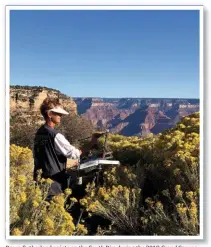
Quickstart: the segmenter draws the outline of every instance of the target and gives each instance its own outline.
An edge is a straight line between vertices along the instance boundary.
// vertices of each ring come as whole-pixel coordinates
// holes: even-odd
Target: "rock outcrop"
[[[10,116],[18,115],[22,117],[23,119],[29,123],[34,123],[34,121],[39,123],[43,121],[43,119],[40,113],[40,106],[45,98],[49,96],[50,97],[54,97],[59,98],[60,102],[63,106],[68,112],[77,114],[77,107],[76,103],[72,100],[72,98],[61,93],[60,91],[44,87],[40,87],[20,86],[10,86]]]

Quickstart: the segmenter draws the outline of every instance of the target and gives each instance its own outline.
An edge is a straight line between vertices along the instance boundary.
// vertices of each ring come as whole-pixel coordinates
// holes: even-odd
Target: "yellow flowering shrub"
[[[85,207],[87,211],[93,214],[99,215],[105,218],[110,220],[112,225],[114,225],[116,230],[122,234],[130,232],[130,233],[135,235],[139,233],[139,224],[138,220],[139,210],[139,204],[141,192],[140,188],[131,188],[126,186],[118,185],[114,185],[110,187],[104,187],[94,188],[89,185],[87,191],[88,193],[85,199],[84,198],[80,200],[81,205]]]
[[[126,137],[118,135],[109,135],[108,145],[114,155],[114,159],[120,160],[122,166],[116,167],[108,167],[103,174],[103,184],[97,186],[93,183],[87,184],[85,197],[78,199],[71,196],[72,192],[69,188],[64,194],[54,197],[52,201],[46,201],[47,192],[51,182],[50,180],[41,179],[39,187],[32,182],[32,155],[29,149],[25,149],[11,145],[10,154],[11,167],[10,172],[10,209],[11,235],[88,235],[87,223],[83,224],[84,218],[76,226],[71,215],[63,206],[68,202],[69,209],[76,203],[80,203],[81,207],[86,210],[87,218],[97,215],[109,220],[111,226],[99,227],[96,234],[125,235],[199,235],[199,229],[199,158],[200,154],[199,113],[195,113],[182,119],[175,128],[167,130],[156,136],[150,136],[146,138],[132,137]],[[100,141],[102,145],[105,139],[101,137]]]
[[[104,185],[96,187],[95,183],[89,183],[86,188],[86,196],[79,200],[81,206],[85,209],[88,214],[88,217],[92,218],[92,216],[96,215],[100,216],[105,219],[109,220],[110,224],[109,226],[98,226],[98,230],[96,233],[97,235],[104,234],[115,234],[113,233],[122,234],[135,234],[135,235],[139,233],[139,222],[138,218],[139,214],[139,205],[141,198],[141,190],[138,185],[138,181],[137,177],[133,172],[132,168],[124,166],[110,168],[104,171],[103,175]]]
[[[31,151],[27,148],[22,148],[11,144],[10,157],[11,164],[10,165],[10,234],[15,236],[26,235],[53,235],[57,236],[62,235],[83,235],[87,234],[85,226],[81,225],[76,227],[70,214],[65,208],[67,197],[71,196],[72,192],[71,189],[66,189],[64,193],[53,197],[51,201],[46,200],[49,188],[53,181],[49,179],[44,179],[39,176],[39,183],[37,184],[33,181],[32,174],[32,158]],[[68,210],[77,201],[76,198],[70,198],[70,203],[68,206]]]
[[[88,209],[91,213],[100,215],[110,220],[112,225],[111,231],[120,234],[124,233],[129,234],[154,235],[195,235],[199,234],[199,148],[200,144],[199,127],[199,113],[195,113],[185,118],[174,128],[157,135],[142,139],[138,137],[123,137],[119,135],[110,135],[108,141],[108,145],[114,154],[114,158],[120,160],[121,164],[130,166],[122,166],[110,169],[104,172],[104,185],[97,189],[89,185],[88,188],[88,195],[85,201],[81,199],[81,204]],[[133,215],[129,215],[128,204],[133,205],[132,200],[134,198],[127,195],[132,195],[132,188],[136,191],[142,187],[143,199],[140,192],[138,200],[136,197],[136,207],[132,208]],[[125,188],[125,194],[121,191]],[[100,232],[105,232],[101,228]],[[127,219],[133,219],[132,222]],[[135,216],[138,221],[134,220]]]
[[[86,235],[88,232],[87,228],[82,224],[78,224],[76,228],[76,232],[75,235]]]
[[[165,197],[160,196],[160,202],[158,199],[159,196],[157,195],[153,198],[149,197],[145,199],[145,206],[141,210],[140,224],[142,225],[142,231],[147,235],[151,235],[152,233],[158,235],[198,235],[199,231],[198,212],[199,214],[198,201],[198,197],[197,193],[190,191],[184,194],[180,185],[176,185],[175,188],[175,193],[174,197],[170,195],[169,190],[163,190],[161,194]]]
[[[33,161],[32,151],[28,148],[24,148],[19,146],[14,145],[16,144],[11,144],[13,145],[10,145],[10,164],[11,166],[16,165],[14,166],[23,165],[31,165]]]
[[[145,169],[145,174],[148,178],[148,183],[145,187],[145,191],[149,186],[151,190],[151,194],[156,195],[161,194],[165,197],[164,202],[165,209],[166,220],[164,224],[163,224],[165,231],[161,233],[159,228],[152,230],[158,234],[164,234],[173,232],[176,235],[199,235],[199,154],[200,139],[199,132],[199,113],[195,113],[182,119],[181,123],[178,123],[176,127],[159,135],[157,139],[154,143],[154,147],[151,153],[142,157]],[[168,222],[169,227],[166,227]],[[162,222],[161,219],[158,221]]]

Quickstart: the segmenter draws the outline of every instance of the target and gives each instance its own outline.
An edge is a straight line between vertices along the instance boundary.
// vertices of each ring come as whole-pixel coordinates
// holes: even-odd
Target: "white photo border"
[[[204,114],[203,110],[204,106],[203,107],[204,98],[203,100],[204,90],[204,66],[203,62],[204,56],[204,46],[203,48],[204,40],[204,10],[203,5],[6,5],[5,9],[6,13],[6,86],[6,156],[6,229],[6,239],[11,240],[37,240],[41,239],[46,240],[112,240],[122,240],[126,239],[130,240],[134,239],[135,240],[167,240],[202,240],[204,236],[204,218],[203,197],[204,193],[203,184],[204,167],[203,148],[204,133],[203,126]],[[200,233],[196,236],[137,236],[117,236],[119,235],[111,236],[10,236],[9,231],[9,166],[10,162],[9,157],[10,142],[9,138],[10,134],[9,128],[10,110],[10,97],[9,93],[10,89],[10,10],[97,10],[166,10],[198,10],[200,18],[199,19],[199,43],[200,45],[199,50],[200,68],[199,66],[200,92],[200,161]]]

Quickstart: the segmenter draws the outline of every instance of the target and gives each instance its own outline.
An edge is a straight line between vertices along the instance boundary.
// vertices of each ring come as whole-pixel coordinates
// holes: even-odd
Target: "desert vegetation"
[[[40,124],[36,121],[37,119],[37,115],[31,117],[35,117],[33,118],[31,123],[27,122],[26,121],[21,114],[20,114],[15,113],[10,119],[10,143],[18,146],[31,148],[31,150],[33,146],[34,136],[37,130],[40,126]],[[71,114],[63,117],[61,125],[57,127],[58,131],[65,135],[65,136],[71,144],[79,146],[80,140],[83,140],[87,138],[87,136],[89,140],[94,130],[93,125],[87,120],[75,114]]]
[[[169,235],[185,235],[189,236],[198,235],[200,229],[199,210],[200,187],[199,189],[200,171],[199,159],[200,153],[200,135],[199,131],[200,123],[199,113],[195,113],[184,118],[175,127],[157,135],[150,135],[146,138],[134,137],[128,137],[110,134],[108,140],[108,147],[113,153],[114,159],[120,160],[121,166],[103,170],[101,184],[92,181],[85,183],[83,197],[79,197],[71,189],[67,189],[63,194],[56,196],[50,201],[46,200],[47,192],[52,180],[40,179],[36,185],[32,178],[33,166],[33,158],[30,145],[15,141],[15,136],[23,132],[14,128],[11,132],[10,159],[10,235],[52,235],[56,236],[63,235],[141,235]],[[92,134],[93,130],[88,123],[79,124],[80,119],[76,118],[69,126],[69,130],[65,128],[70,120],[66,119],[61,127],[71,142],[75,142]],[[104,137],[100,137],[98,148],[100,153],[104,142]],[[81,215],[75,214],[75,208],[80,208]],[[84,132],[79,130],[73,131],[74,127],[78,128],[82,126]],[[85,142],[78,142],[77,145],[82,147]],[[92,223],[96,226],[93,232]],[[74,132],[76,136],[71,136]]]

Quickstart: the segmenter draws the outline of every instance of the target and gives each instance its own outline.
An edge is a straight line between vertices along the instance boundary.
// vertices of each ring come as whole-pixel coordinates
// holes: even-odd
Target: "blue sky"
[[[186,98],[199,98],[199,11],[193,10],[168,10],[158,11],[152,10],[148,11],[144,10],[122,11],[114,10],[110,11],[102,10],[93,11],[80,10],[76,11],[66,10],[24,10],[12,10],[10,14],[10,85],[20,85],[43,86],[57,89],[70,96],[77,97],[123,97]]]

